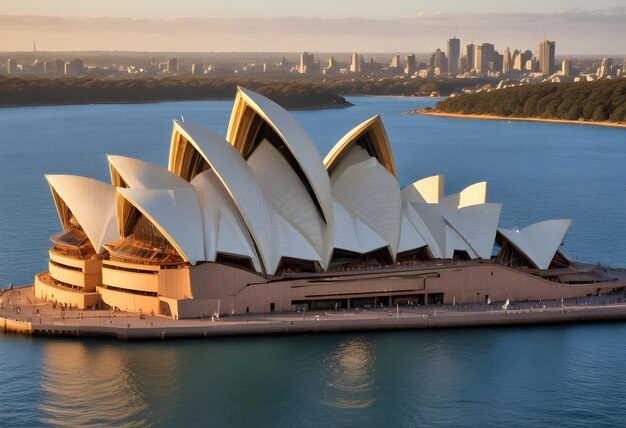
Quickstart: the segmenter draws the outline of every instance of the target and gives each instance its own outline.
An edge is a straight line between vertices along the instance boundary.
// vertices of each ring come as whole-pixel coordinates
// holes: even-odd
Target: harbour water
[[[464,426],[503,425],[624,426],[626,418],[620,408],[626,398],[626,325],[621,323],[557,327],[245,338],[153,343],[128,343],[92,340],[47,340],[0,335],[0,426],[160,426],[201,424],[219,426],[412,426],[421,425]],[[503,203],[500,226],[521,228],[533,222],[555,218],[575,219],[562,251],[576,259],[626,267],[626,130],[590,126],[452,119],[400,114],[407,110],[434,104],[432,99],[354,97],[349,99],[356,106],[348,109],[293,112],[324,155],[349,128],[380,112],[390,138],[401,186],[438,172],[446,175],[446,193],[456,192],[477,181],[488,180],[488,201]],[[108,181],[107,153],[134,156],[166,167],[172,118],[183,117],[225,134],[232,101],[202,101],[150,104],[0,108],[0,287],[31,283],[34,273],[46,269],[49,236],[60,229],[44,174],[78,174]]]

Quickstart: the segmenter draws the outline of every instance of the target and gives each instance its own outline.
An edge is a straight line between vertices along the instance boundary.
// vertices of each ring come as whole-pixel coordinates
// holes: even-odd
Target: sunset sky
[[[151,51],[279,51],[350,52],[426,52],[445,47],[445,40],[456,33],[463,43],[491,41],[501,51],[508,46],[534,50],[538,41],[546,37],[557,41],[557,54],[626,54],[626,8],[623,0],[599,0],[595,1],[559,0],[496,1],[492,0],[456,1],[367,0],[355,1],[319,0],[308,2],[282,0],[265,2],[246,0],[224,2],[192,0],[157,2],[146,0],[109,0],[105,2],[74,0],[22,0],[0,2],[0,51],[30,50],[34,40],[40,50],[128,50]]]

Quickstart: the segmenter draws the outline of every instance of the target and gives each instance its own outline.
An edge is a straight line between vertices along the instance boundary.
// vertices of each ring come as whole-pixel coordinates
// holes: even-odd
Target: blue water
[[[155,343],[122,343],[114,341],[43,340],[0,335],[0,426],[168,426],[177,425],[248,426],[498,426],[502,425],[625,426],[626,420],[622,407],[626,397],[626,324],[600,324],[537,329],[501,329],[228,339]],[[503,203],[501,227],[520,227],[549,218],[571,218],[575,220],[562,251],[574,258],[626,267],[626,130],[572,125],[450,119],[399,114],[406,110],[432,105],[434,100],[356,97],[350,109],[294,112],[324,155],[348,129],[379,112],[383,117],[395,156],[401,186],[431,174],[445,173],[448,194],[475,182],[488,180],[488,200]],[[105,153],[128,155],[166,166],[172,118],[181,117],[207,126],[224,135],[232,101],[202,101],[152,104],[0,108],[0,286],[31,283],[34,273],[46,269],[49,236],[60,229],[44,174],[76,174],[109,180]]]

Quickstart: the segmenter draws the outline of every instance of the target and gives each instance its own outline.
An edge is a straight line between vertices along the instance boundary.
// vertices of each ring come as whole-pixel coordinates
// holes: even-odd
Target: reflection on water
[[[325,358],[326,380],[323,403],[328,406],[340,409],[364,409],[370,407],[375,402],[375,392],[376,388],[373,375],[373,368],[375,361],[375,346],[371,341],[363,337],[347,337],[341,341],[333,351]]]
[[[149,403],[162,400],[150,395],[176,397],[176,368],[178,356],[176,350],[168,349],[159,351],[149,348],[149,352],[132,352],[131,348],[112,345],[92,347],[79,342],[62,342],[48,341],[43,350],[41,386],[41,398],[39,409],[42,416],[41,424],[55,426],[129,426],[138,427],[151,425]]]

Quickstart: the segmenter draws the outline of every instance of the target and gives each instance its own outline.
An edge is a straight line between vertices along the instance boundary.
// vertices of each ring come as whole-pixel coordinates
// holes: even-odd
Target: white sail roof
[[[237,209],[232,203],[230,198],[223,188],[214,171],[210,169],[199,174],[192,180],[191,184],[196,190],[200,204],[203,218],[205,248],[207,261],[216,261],[217,252],[250,257],[256,270],[262,271],[256,254],[253,248],[253,242]]]
[[[362,221],[386,242],[394,259],[397,253],[400,239],[401,217],[402,204],[399,186],[396,179],[374,158],[369,159],[351,166],[341,173],[339,177],[333,178],[333,196],[352,214]]]
[[[110,167],[111,174],[118,173],[127,185],[132,188],[157,189],[174,189],[181,188],[188,189],[190,185],[187,181],[176,175],[166,169],[142,160],[129,157],[113,155],[107,155]]]
[[[444,175],[436,175],[421,179],[402,189],[402,197],[403,201],[408,202],[430,203],[432,204],[439,203],[444,197]]]
[[[327,268],[326,260],[331,256],[333,238],[331,234],[333,227],[329,227],[320,217],[316,208],[307,191],[295,172],[284,157],[267,140],[263,140],[248,160],[248,164],[253,172],[257,182],[275,211],[295,228],[317,252],[316,260],[324,260],[322,267]],[[281,256],[289,256],[287,253]]]
[[[547,269],[560,246],[572,223],[571,219],[559,219],[545,221],[533,224],[521,230],[501,229],[497,230],[503,236],[519,251],[523,254],[539,269]]]
[[[119,194],[127,200],[152,222],[157,229],[166,237],[184,259],[193,264],[206,260],[202,230],[202,219],[199,202],[194,189],[157,190],[148,189],[116,188]]]
[[[103,245],[117,239],[116,196],[115,188],[109,184],[93,179],[79,176],[67,175],[45,175],[54,196],[58,195],[61,201],[54,197],[63,227],[66,228],[59,203],[62,202],[67,206],[84,231],[96,252],[100,253],[105,250]]]
[[[175,132],[180,132],[190,142],[209,164],[232,199],[246,225],[247,228],[255,243],[263,264],[266,268],[273,265],[271,208],[254,176],[253,172],[237,150],[221,137],[205,128],[187,121],[183,122],[174,121]]]
[[[240,87],[237,94],[230,121],[227,136],[228,141],[232,144],[237,140],[236,135],[240,128],[241,115],[247,106],[253,109],[281,138],[285,145],[295,158],[310,184],[325,218],[326,224],[332,224],[332,198],[329,178],[317,148],[301,125],[284,109],[274,102],[258,94]]]
[[[332,176],[332,171],[339,164],[343,162],[343,157],[355,149],[362,149],[357,143],[363,136],[367,135],[367,143],[372,153],[385,168],[395,177],[396,175],[394,161],[386,131],[379,114],[371,118],[361,123],[348,132],[329,152],[324,159],[324,165]]]

